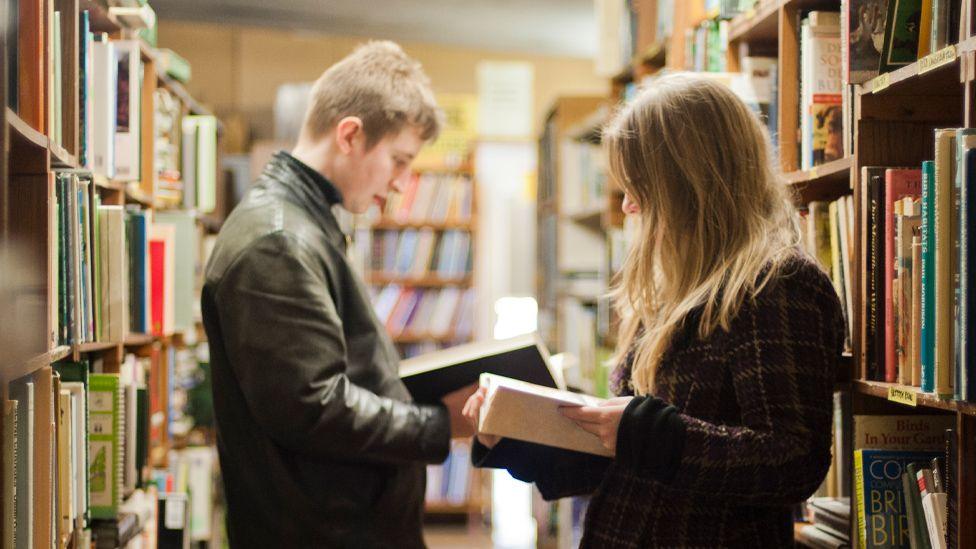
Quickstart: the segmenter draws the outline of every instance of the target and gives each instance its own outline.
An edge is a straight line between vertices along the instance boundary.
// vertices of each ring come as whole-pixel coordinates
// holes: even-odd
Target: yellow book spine
[[[867,548],[866,512],[865,501],[863,463],[862,454],[862,450],[856,450],[854,454],[855,491],[857,510],[857,530],[860,543],[859,546],[863,548]]]
[[[936,311],[935,334],[935,392],[939,395],[952,395],[953,355],[953,313],[952,252],[951,211],[953,206],[952,160],[952,152],[954,145],[955,130],[938,130],[936,136],[935,167],[935,213],[934,217],[935,235],[935,295]]]
[[[918,57],[919,59],[931,53],[930,46],[932,23],[932,0],[923,0],[921,10],[921,18],[919,30],[919,34]]]

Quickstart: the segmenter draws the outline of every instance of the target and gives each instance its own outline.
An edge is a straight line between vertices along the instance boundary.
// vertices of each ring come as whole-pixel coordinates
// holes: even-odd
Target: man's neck
[[[335,163],[333,162],[334,152],[332,149],[332,143],[328,140],[324,139],[314,142],[310,142],[301,138],[298,143],[291,152],[292,156],[319,173],[324,177],[335,185],[337,182],[335,171]]]

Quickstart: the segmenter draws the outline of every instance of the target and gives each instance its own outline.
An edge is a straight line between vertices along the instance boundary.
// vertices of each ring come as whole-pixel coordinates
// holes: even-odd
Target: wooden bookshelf
[[[965,30],[958,43],[892,72],[853,87],[851,95],[851,143],[846,157],[805,170],[799,170],[800,20],[810,10],[838,11],[841,0],[759,0],[754,7],[733,17],[728,24],[728,70],[738,71],[743,54],[778,58],[777,114],[774,124],[779,141],[780,177],[791,190],[798,208],[815,201],[832,201],[848,195],[854,199],[854,220],[852,280],[853,310],[853,351],[842,357],[836,379],[836,389],[850,393],[850,407],[844,411],[843,420],[849,428],[854,414],[940,414],[955,415],[960,458],[954,467],[959,474],[958,536],[949,546],[976,549],[976,530],[968,526],[976,523],[976,403],[963,402],[919,392],[919,388],[866,380],[865,350],[861,344],[866,293],[862,281],[861,233],[867,220],[862,219],[861,169],[866,166],[915,166],[933,157],[933,129],[976,126],[976,36],[972,28]],[[651,36],[650,41],[668,44],[667,68],[681,71],[685,66],[684,36],[706,17],[702,0],[675,3],[671,36]],[[634,63],[611,80],[614,101],[621,97],[622,85],[635,79]],[[540,196],[540,218],[558,208],[543,202]],[[962,0],[964,8],[976,14],[976,1]],[[853,478],[850,455],[846,465],[849,478]],[[545,299],[540,288],[540,303]]]
[[[436,231],[458,230],[465,231],[473,231],[477,225],[477,220],[473,219],[465,221],[430,222],[422,221],[400,221],[383,218],[373,224],[371,228],[378,230],[430,229]]]
[[[430,275],[421,277],[394,275],[386,273],[374,273],[368,275],[369,283],[375,285],[381,285],[396,284],[426,288],[435,288],[456,287],[467,288],[471,286],[472,282],[472,278],[468,276],[456,279],[448,279]]]
[[[157,354],[159,359],[152,361],[148,378],[159,388],[165,432],[169,412],[166,390],[167,351],[172,340],[135,334],[122,341],[86,341],[62,345],[60,305],[63,293],[72,293],[76,290],[59,286],[59,230],[55,173],[73,173],[93,181],[87,192],[97,196],[102,206],[125,206],[127,184],[86,170],[81,164],[80,122],[79,47],[82,38],[78,22],[82,11],[89,11],[92,31],[108,33],[113,40],[134,35],[104,8],[104,2],[92,0],[45,0],[34,3],[22,2],[20,11],[14,15],[20,37],[16,45],[5,42],[8,35],[0,33],[0,142],[0,253],[5,253],[16,242],[19,255],[11,262],[0,262],[0,304],[7,313],[16,310],[17,319],[5,328],[16,335],[23,356],[0,359],[0,396],[4,402],[10,398],[10,382],[28,375],[51,383],[50,365],[64,361],[97,360],[103,372],[118,372],[126,353]],[[138,97],[143,133],[139,136],[140,160],[145,170],[134,178],[141,181],[152,175],[154,142],[152,128],[154,108],[151,95]],[[63,57],[60,84],[61,138],[57,141],[50,101],[56,82],[48,82],[52,62],[58,52]],[[46,545],[52,529],[45,529],[48,513],[36,511],[51,501],[35,500],[35,545]],[[181,85],[164,81],[164,85],[171,85],[186,112],[208,113],[207,109],[193,99]],[[48,19],[47,7],[61,13],[60,52],[53,50],[52,25]],[[150,48],[143,46],[145,75],[142,82],[159,80],[151,61],[155,58]],[[19,63],[16,79],[8,81],[7,53],[11,47],[16,50]],[[164,457],[170,446],[166,432],[158,445],[150,440],[150,454]],[[57,546],[79,547],[81,540],[59,529]],[[48,439],[47,422],[35,425],[35,442]],[[151,192],[140,197],[146,210],[155,207],[158,202]],[[48,445],[56,459],[65,455],[62,447]],[[8,106],[11,96],[19,99],[18,112]],[[0,514],[14,513],[0,502]],[[26,449],[31,439],[21,439]],[[105,540],[95,540],[94,545],[104,545]],[[86,266],[94,272],[94,260]],[[0,8],[0,15],[6,15],[6,8]],[[16,309],[6,307],[15,302]],[[2,463],[5,470],[12,464]]]

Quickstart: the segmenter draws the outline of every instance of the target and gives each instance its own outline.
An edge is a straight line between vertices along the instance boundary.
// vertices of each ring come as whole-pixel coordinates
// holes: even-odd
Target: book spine
[[[867,539],[866,512],[865,499],[865,490],[863,464],[863,451],[857,449],[854,454],[855,497],[856,501],[857,519],[857,530],[859,547],[864,548],[868,548]]]
[[[885,218],[884,287],[885,309],[885,381],[891,383],[897,382],[896,318],[895,320],[893,281],[895,274],[895,260],[897,253],[895,246],[895,203],[907,196],[914,197],[920,195],[921,187],[921,170],[897,169],[888,169],[885,173],[885,208],[883,214]]]
[[[877,176],[870,176],[870,195],[869,214],[870,218],[869,251],[868,263],[870,268],[868,296],[869,303],[868,330],[867,342],[868,346],[868,373],[871,380],[884,380],[884,331],[881,327],[881,294],[883,290],[884,278],[884,272],[882,268],[884,249],[884,218],[882,214],[884,201],[884,187],[882,179]]]
[[[961,259],[964,263],[961,267],[960,275],[962,288],[960,322],[961,327],[960,338],[962,347],[961,356],[962,364],[960,369],[962,376],[961,384],[963,388],[962,397],[968,401],[976,400],[976,396],[970,385],[970,380],[975,376],[976,360],[972,355],[973,345],[969,340],[971,331],[968,327],[968,313],[976,309],[976,294],[973,290],[974,286],[973,274],[970,266],[976,264],[976,246],[970,246],[968,242],[968,234],[976,229],[976,215],[969,215],[970,202],[976,191],[976,149],[971,148],[966,150],[965,158],[966,181],[963,190],[963,197],[965,202],[961,207],[961,212],[964,217],[961,221],[961,226],[964,230],[965,240],[962,244]]]
[[[947,397],[953,394],[952,378],[953,370],[953,343],[952,339],[953,315],[952,240],[951,222],[953,202],[952,158],[954,149],[954,130],[939,130],[937,133],[935,159],[935,275],[935,300],[936,304],[935,327],[935,390],[938,395]]]
[[[915,236],[912,243],[913,263],[914,268],[912,272],[913,282],[911,325],[909,338],[912,343],[910,358],[912,371],[911,378],[911,384],[916,387],[921,386],[921,363],[920,359],[921,335],[920,331],[921,321],[921,306],[922,284],[921,273],[922,269],[921,236]]]
[[[922,218],[922,255],[921,328],[920,360],[921,366],[921,391],[929,393],[935,392],[934,350],[935,302],[935,257],[934,242],[935,236],[934,223],[935,201],[935,162],[926,160],[923,164]]]

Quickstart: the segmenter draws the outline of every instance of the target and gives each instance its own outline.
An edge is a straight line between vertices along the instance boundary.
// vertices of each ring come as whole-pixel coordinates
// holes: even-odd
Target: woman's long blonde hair
[[[786,187],[775,174],[768,136],[756,115],[735,94],[721,83],[687,74],[664,75],[620,110],[605,129],[604,141],[608,149],[611,177],[623,187],[640,211],[640,230],[617,277],[612,296],[622,322],[616,360],[623,360],[633,350],[631,383],[638,395],[653,392],[657,365],[690,312],[701,307],[698,335],[705,339],[719,327],[726,330],[745,299],[753,297],[791,256],[799,241],[798,223]]]

